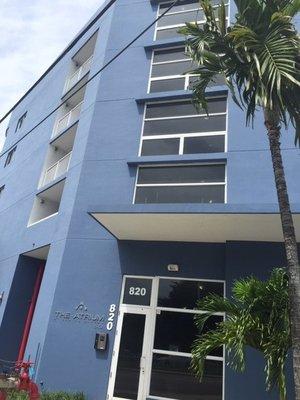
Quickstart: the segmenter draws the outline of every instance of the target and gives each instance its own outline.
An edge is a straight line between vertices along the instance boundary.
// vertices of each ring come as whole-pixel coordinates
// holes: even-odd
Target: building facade
[[[82,36],[15,109],[11,117],[0,162],[0,363],[28,358],[35,363],[34,376],[43,390],[83,391],[89,400],[144,400],[148,399],[183,400],[244,400],[277,398],[275,393],[265,394],[262,358],[250,349],[245,374],[236,374],[225,364],[223,349],[208,356],[203,382],[199,383],[189,370],[191,345],[196,335],[194,321],[196,300],[208,293],[229,295],[233,280],[253,274],[264,280],[274,267],[286,265],[271,161],[262,117],[257,118],[254,129],[246,127],[244,115],[232,101],[221,79],[211,83],[208,93],[209,115],[196,112],[191,103],[191,85],[195,77],[191,74],[181,75],[193,67],[185,52],[184,38],[176,32],[185,21],[204,21],[197,0],[185,0],[175,6],[119,57],[86,85],[87,80],[172,4],[168,1],[132,0],[117,0]],[[300,234],[300,151],[294,147],[293,132],[283,132],[282,143],[287,180],[298,238]],[[68,102],[30,133],[31,128],[67,98]],[[217,314],[209,320],[205,329],[210,329],[224,317]],[[292,374],[288,374],[289,395],[292,399]],[[233,4],[227,4],[228,18],[235,13]]]

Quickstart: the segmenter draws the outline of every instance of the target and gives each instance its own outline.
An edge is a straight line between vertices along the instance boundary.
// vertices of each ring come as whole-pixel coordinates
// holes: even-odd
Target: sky
[[[0,0],[0,55],[1,59],[0,68],[0,117],[19,99],[53,62],[88,20],[104,2],[103,0]],[[8,119],[0,127],[0,151],[4,141],[4,134]]]

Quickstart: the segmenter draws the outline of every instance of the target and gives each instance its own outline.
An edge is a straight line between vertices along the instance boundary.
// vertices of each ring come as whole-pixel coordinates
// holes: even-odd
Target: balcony
[[[65,130],[69,127],[75,122],[79,119],[80,114],[83,101],[82,101],[78,104],[67,113],[57,120],[53,132],[52,137],[54,137]]]
[[[75,72],[67,79],[66,84],[64,89],[64,93],[66,93],[72,88],[85,76],[89,73],[93,57],[92,56],[84,62],[79,68],[77,68]]]
[[[46,170],[43,181],[42,186],[44,186],[48,184],[64,174],[68,171],[71,157],[72,151],[71,151],[63,157],[54,164],[48,168]]]

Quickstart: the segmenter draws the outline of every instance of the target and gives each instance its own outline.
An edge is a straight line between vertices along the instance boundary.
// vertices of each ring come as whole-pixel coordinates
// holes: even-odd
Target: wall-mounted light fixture
[[[169,264],[167,267],[168,271],[171,272],[178,272],[179,270],[179,265],[177,264]]]
[[[3,290],[0,294],[0,306],[2,304],[4,296],[4,292]]]

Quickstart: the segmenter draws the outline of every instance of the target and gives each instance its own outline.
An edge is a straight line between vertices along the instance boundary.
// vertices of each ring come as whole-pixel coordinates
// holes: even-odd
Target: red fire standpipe
[[[25,324],[23,333],[20,347],[18,357],[18,362],[24,361],[23,360],[27,343],[34,313],[35,307],[36,305],[39,292],[44,271],[44,264],[39,267],[33,292]]]

